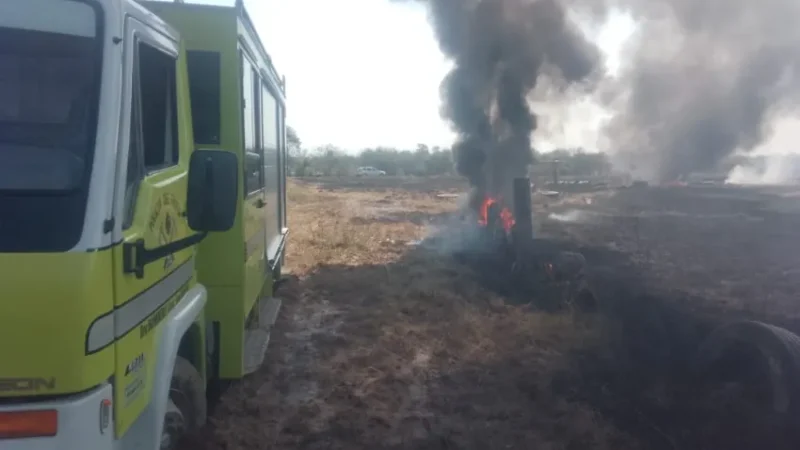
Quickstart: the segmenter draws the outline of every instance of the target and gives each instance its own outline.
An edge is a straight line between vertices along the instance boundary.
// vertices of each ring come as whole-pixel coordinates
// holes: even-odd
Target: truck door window
[[[245,194],[249,195],[261,191],[264,186],[264,180],[262,164],[263,157],[257,142],[256,126],[257,120],[256,111],[258,106],[256,89],[258,78],[252,66],[246,58],[242,55],[242,103],[243,125],[245,156],[246,155],[244,171]]]
[[[178,164],[177,102],[176,87],[176,69],[177,59],[140,41],[137,46],[133,75],[130,147],[128,157],[128,171],[126,179],[126,211],[123,227],[128,228],[132,222],[137,188],[140,182],[146,174],[165,169]]]
[[[139,77],[141,114],[139,118],[142,131],[144,158],[144,165],[148,172],[178,164],[177,114],[177,102],[175,85],[176,79],[176,60],[172,57],[141,42],[139,46]]]

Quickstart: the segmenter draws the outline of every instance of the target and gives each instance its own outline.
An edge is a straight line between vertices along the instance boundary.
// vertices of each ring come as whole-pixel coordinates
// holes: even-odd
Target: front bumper
[[[30,411],[41,410],[56,410],[58,414],[58,430],[56,436],[15,439],[0,439],[0,449],[5,450],[110,450],[115,448],[113,414],[112,385],[105,383],[88,392],[52,401],[45,402],[27,403],[4,406],[0,405],[0,412]],[[105,411],[109,412],[104,418]]]

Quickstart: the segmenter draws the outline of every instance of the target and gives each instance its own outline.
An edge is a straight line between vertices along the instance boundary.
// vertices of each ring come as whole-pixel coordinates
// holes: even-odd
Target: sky
[[[440,118],[439,84],[451,66],[439,49],[424,6],[414,2],[399,3],[383,0],[245,0],[245,5],[279,72],[287,77],[287,123],[296,130],[305,147],[310,148],[331,144],[349,151],[380,146],[415,148],[418,143],[448,147],[455,137],[447,123]],[[562,138],[539,144],[537,148],[575,145],[590,146],[597,139],[602,112],[591,105],[581,104],[569,111]],[[633,24],[624,18],[616,17],[602,29],[593,33],[607,56],[608,68],[613,71],[619,63],[620,47],[633,30]],[[233,0],[186,0],[195,3],[233,4]]]

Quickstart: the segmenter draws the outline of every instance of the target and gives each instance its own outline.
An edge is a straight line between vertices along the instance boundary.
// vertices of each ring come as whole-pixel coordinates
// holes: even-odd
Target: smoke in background
[[[588,80],[600,60],[597,48],[590,44],[566,16],[561,4],[554,0],[428,0],[431,16],[442,51],[454,62],[454,67],[442,84],[443,107],[442,113],[452,124],[460,137],[454,148],[456,168],[479,192],[509,198],[512,178],[527,175],[527,169],[532,160],[531,134],[536,128],[536,117],[531,110],[529,97],[537,85],[546,85],[548,101],[565,101],[567,88],[572,83]]]
[[[795,0],[769,0],[762,2],[740,0],[616,0],[616,6],[627,9],[639,24],[638,37],[624,57],[627,62],[619,77],[607,82],[604,101],[615,114],[605,131],[611,151],[624,168],[650,180],[663,181],[696,172],[717,170],[725,158],[737,151],[749,152],[769,137],[771,124],[777,116],[796,113],[800,91],[800,26],[800,3]]]
[[[454,150],[458,170],[480,189],[501,194],[507,191],[503,180],[522,175],[531,159],[530,133],[536,129],[536,117],[530,109],[530,100],[545,100],[553,105],[570,103],[593,89],[592,96],[614,114],[603,131],[607,148],[620,168],[652,181],[668,180],[694,172],[715,170],[728,155],[753,149],[769,135],[772,118],[795,113],[800,99],[800,2],[794,0],[584,0],[427,0],[441,48],[456,64],[443,84],[443,115],[451,121],[461,137]],[[571,21],[568,11],[599,26],[612,9],[629,13],[639,25],[632,44],[626,49],[620,74],[598,81],[600,54]]]

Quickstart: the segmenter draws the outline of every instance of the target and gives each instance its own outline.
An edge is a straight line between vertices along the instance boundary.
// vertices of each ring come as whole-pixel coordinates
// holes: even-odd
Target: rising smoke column
[[[665,181],[694,172],[714,170],[731,154],[752,150],[768,137],[772,120],[781,115],[797,115],[800,91],[800,0],[428,0],[441,49],[455,62],[455,68],[443,83],[443,112],[460,135],[454,150],[457,168],[473,185],[489,191],[504,192],[496,180],[522,174],[530,158],[530,132],[536,129],[536,119],[527,102],[544,79],[558,86],[584,81],[597,74],[598,52],[566,18],[565,10],[578,11],[595,26],[602,22],[612,8],[629,13],[639,25],[633,41],[623,56],[624,65],[619,75],[602,81],[594,97],[614,115],[603,131],[608,151],[621,167],[651,181]],[[564,103],[578,98],[566,95],[547,95],[545,100]],[[585,143],[590,149],[599,143]]]
[[[615,114],[606,130],[611,152],[637,175],[655,181],[670,180],[690,173],[714,170],[728,156],[737,151],[749,151],[763,141],[769,132],[769,124],[777,115],[797,112],[800,90],[800,3],[796,0],[768,0],[759,2],[743,0],[614,0],[616,5],[630,12],[639,25],[634,44],[624,56],[627,61],[619,78],[609,81],[605,94],[606,103]]]
[[[532,160],[531,134],[536,128],[536,117],[530,107],[529,98],[539,82],[549,82],[554,86],[563,86],[588,79],[599,62],[599,50],[588,42],[567,17],[560,3],[555,0],[428,0],[432,20],[441,49],[454,63],[454,67],[442,83],[442,115],[450,121],[458,134],[458,140],[453,148],[456,168],[481,193],[509,198],[512,178],[525,175]],[[562,97],[549,93],[548,100],[561,101]]]

